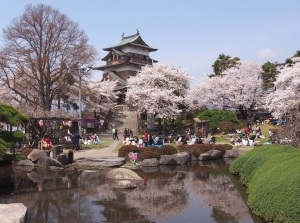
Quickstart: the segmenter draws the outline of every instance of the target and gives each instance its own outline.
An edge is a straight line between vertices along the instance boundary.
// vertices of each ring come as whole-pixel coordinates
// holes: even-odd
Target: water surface
[[[0,181],[6,179],[8,173],[11,181],[6,184],[0,184],[0,203],[23,203],[28,209],[28,223],[35,223],[95,223],[102,222],[113,223],[117,222],[162,223],[200,222],[205,223],[264,223],[260,218],[252,216],[244,200],[245,194],[244,189],[228,171],[229,164],[223,161],[201,162],[189,165],[176,166],[168,166],[164,165],[157,168],[141,168],[135,172],[144,180],[137,183],[138,188],[130,190],[115,189],[115,183],[104,178],[107,170],[94,171],[56,172],[39,169],[23,171],[6,167],[0,167]]]

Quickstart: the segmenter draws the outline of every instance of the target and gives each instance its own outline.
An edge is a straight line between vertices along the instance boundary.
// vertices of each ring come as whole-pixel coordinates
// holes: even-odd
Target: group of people
[[[230,143],[233,145],[237,145],[254,146],[255,144],[255,138],[265,138],[265,137],[262,133],[260,126],[260,123],[256,122],[255,126],[252,127],[250,123],[250,121],[248,121],[243,131],[240,129],[237,130],[238,137],[236,141],[235,141],[233,136],[230,136]]]
[[[125,128],[123,134],[124,140],[125,142],[126,138],[133,138],[133,131],[131,129]]]
[[[83,144],[89,145],[90,144],[100,144],[101,142],[99,136],[96,134],[88,134],[83,140]]]
[[[175,142],[180,143],[185,146],[196,144],[202,144],[203,142],[202,138],[203,134],[203,128],[199,128],[196,134],[194,134],[189,128],[185,130],[185,135],[178,135]]]
[[[155,136],[155,137],[147,133],[149,132],[147,131],[146,130],[140,139],[137,136],[127,135],[127,137],[124,137],[124,139],[123,143],[127,145],[135,145],[139,147],[157,146],[159,146],[157,147],[163,146],[164,143],[162,137],[160,136]]]
[[[157,147],[163,146],[163,140],[161,136],[157,136],[153,137],[152,135],[149,135],[147,131],[145,131],[142,138],[142,142],[144,147],[151,146],[159,146]]]
[[[48,150],[51,152],[53,151],[54,147],[52,143],[52,139],[51,139],[50,135],[46,134],[41,140],[41,149]],[[77,152],[80,148],[80,146],[82,138],[80,134],[78,133],[74,133],[76,134],[72,135],[73,149],[74,152]]]

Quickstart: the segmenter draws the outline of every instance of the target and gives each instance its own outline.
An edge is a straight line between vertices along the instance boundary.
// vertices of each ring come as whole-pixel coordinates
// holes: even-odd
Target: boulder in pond
[[[21,223],[25,223],[26,221],[27,209],[25,205],[21,203],[12,203],[10,204],[0,204],[0,215],[1,223],[14,223],[16,222]]]
[[[43,150],[34,149],[28,154],[27,159],[28,159],[34,162],[37,162],[38,160],[43,158],[46,157],[46,152]]]
[[[23,166],[36,167],[37,165],[30,160],[28,159],[24,160],[22,160],[15,162],[15,165],[18,166]]]
[[[117,169],[113,169],[107,172],[105,176],[107,178],[117,180],[141,180],[143,179],[139,176],[133,171],[125,168],[115,168]]]
[[[132,182],[133,181],[125,180],[119,180],[119,182],[118,180],[114,186],[114,188],[121,189],[133,189],[137,188],[137,185]]]
[[[189,153],[185,152],[181,152],[176,154],[170,155],[161,155],[160,161],[159,161],[161,165],[179,165],[186,164],[191,161],[191,158]]]
[[[37,163],[37,165],[38,167],[47,168],[51,166],[62,167],[62,164],[56,160],[53,159],[49,157],[44,157],[43,159],[39,159]]]
[[[71,165],[76,168],[81,169],[79,168],[86,169],[90,168],[94,169],[112,167],[119,167],[125,164],[125,162],[126,162],[124,157],[111,157],[107,156],[109,157],[93,158],[80,158],[75,161],[76,162]]]
[[[145,159],[141,162],[141,166],[146,167],[156,167],[160,165],[159,161],[155,158],[150,158],[152,159]]]

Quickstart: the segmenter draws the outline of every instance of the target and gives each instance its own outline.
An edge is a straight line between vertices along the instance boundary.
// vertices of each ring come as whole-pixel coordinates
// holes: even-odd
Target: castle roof
[[[110,51],[112,49],[119,48],[126,45],[131,45],[140,47],[145,48],[146,48],[150,51],[149,52],[153,51],[157,51],[157,49],[151,47],[146,44],[141,37],[138,30],[137,29],[137,33],[133,35],[128,36],[124,36],[124,32],[121,39],[119,43],[112,46],[111,47],[103,48],[103,50],[108,51]]]

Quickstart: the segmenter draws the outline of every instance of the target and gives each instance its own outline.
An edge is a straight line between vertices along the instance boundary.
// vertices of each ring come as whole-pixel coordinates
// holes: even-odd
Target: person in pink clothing
[[[131,163],[135,166],[137,166],[138,155],[137,151],[133,149],[128,155]]]

